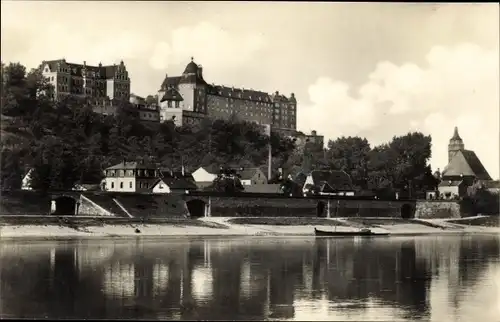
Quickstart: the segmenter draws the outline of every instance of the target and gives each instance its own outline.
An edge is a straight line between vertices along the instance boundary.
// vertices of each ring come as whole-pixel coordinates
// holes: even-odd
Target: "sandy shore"
[[[153,237],[171,237],[204,236],[222,237],[227,236],[310,236],[314,235],[314,228],[331,231],[357,231],[361,228],[361,224],[350,223],[348,219],[336,219],[343,222],[343,226],[307,225],[258,225],[234,224],[229,222],[232,218],[203,218],[199,220],[219,228],[198,226],[178,223],[174,224],[165,223],[143,224],[139,223],[127,224],[118,223],[114,224],[90,225],[78,227],[54,224],[4,224],[0,226],[0,238],[41,238],[45,239],[79,237],[138,237],[142,236]],[[450,223],[442,219],[426,220],[423,224],[415,222],[401,223],[396,224],[387,222],[385,225],[383,220],[376,225],[369,228],[376,233],[387,232],[394,236],[414,235],[483,234],[500,234],[500,227],[473,226]],[[431,225],[425,225],[426,221]]]

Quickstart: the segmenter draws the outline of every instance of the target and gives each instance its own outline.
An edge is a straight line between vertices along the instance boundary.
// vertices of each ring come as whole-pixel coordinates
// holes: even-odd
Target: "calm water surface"
[[[162,241],[142,239],[132,240],[13,241],[0,241],[0,317],[33,318],[156,319],[213,319],[369,321],[500,321],[500,237],[490,236],[471,237],[411,237],[367,240],[339,239],[258,239],[254,238]]]

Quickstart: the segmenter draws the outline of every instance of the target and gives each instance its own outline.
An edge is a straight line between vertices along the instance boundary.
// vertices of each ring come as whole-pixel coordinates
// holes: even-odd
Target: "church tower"
[[[450,139],[448,147],[448,163],[452,161],[451,160],[455,154],[459,151],[464,150],[464,145],[463,141],[459,135],[458,133],[458,129],[459,128],[455,127],[453,137]]]

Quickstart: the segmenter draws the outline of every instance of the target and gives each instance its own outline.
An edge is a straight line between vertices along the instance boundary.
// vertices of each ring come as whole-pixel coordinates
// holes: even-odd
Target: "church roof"
[[[481,180],[492,180],[490,176],[485,168],[477,156],[474,151],[466,150],[459,150],[453,157],[449,163],[445,168],[442,173],[442,177],[454,177],[463,175],[464,176],[473,176]]]
[[[183,74],[191,74],[189,73],[197,74],[198,72],[198,66],[195,62],[194,64],[193,58],[191,58],[191,62],[187,64],[187,65],[185,69]]]
[[[453,140],[462,140],[460,136],[459,135],[458,131],[458,127],[455,127],[454,129],[454,133],[452,138],[450,139]]]

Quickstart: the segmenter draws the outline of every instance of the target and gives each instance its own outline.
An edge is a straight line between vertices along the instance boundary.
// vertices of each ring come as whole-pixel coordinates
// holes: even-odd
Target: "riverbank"
[[[414,235],[472,234],[500,234],[500,226],[496,217],[492,219],[485,216],[480,216],[457,220],[447,219],[407,220],[394,218],[338,218],[334,219],[320,218],[250,218],[214,217],[195,219],[174,218],[150,220],[146,222],[139,219],[72,217],[61,218],[40,216],[36,217],[0,217],[0,238],[40,238],[45,239],[79,237],[137,237],[141,236],[154,237],[175,237],[198,236],[226,237],[231,236],[314,236],[314,228],[323,230],[350,231],[357,231],[362,228],[368,228],[377,233],[388,233],[393,236]]]

